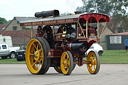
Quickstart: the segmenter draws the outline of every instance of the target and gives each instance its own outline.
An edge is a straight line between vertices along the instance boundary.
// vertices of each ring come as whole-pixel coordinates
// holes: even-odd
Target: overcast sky
[[[26,17],[31,16],[29,17],[34,16],[35,12],[50,10],[57,9],[61,12],[60,13],[68,12],[70,13],[74,13],[74,12],[76,9],[76,7],[84,5],[82,4],[82,0],[0,0],[0,17],[2,17],[8,20],[14,19],[12,18],[15,16],[24,16]]]

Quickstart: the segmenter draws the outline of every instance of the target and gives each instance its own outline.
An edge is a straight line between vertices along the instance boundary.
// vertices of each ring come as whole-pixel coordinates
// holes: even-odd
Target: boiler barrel
[[[71,49],[74,51],[78,51],[78,50],[82,45],[84,43],[72,43],[71,45]]]
[[[53,17],[59,16],[59,11],[57,10],[49,10],[51,11],[47,11],[37,12],[35,13],[35,17],[42,17],[55,16]]]
[[[84,52],[87,51],[88,47],[87,43],[73,43],[72,42],[71,47],[72,52],[77,52],[81,54],[82,54],[86,53]]]

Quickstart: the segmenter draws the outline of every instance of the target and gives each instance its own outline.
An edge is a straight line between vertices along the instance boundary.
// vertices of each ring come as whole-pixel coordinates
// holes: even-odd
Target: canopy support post
[[[86,21],[86,38],[88,38],[88,21]]]
[[[79,25],[84,37],[86,39],[85,35],[83,31],[82,27],[78,21],[78,25]]]
[[[99,39],[99,21],[97,21],[97,36]]]
[[[31,28],[31,39],[33,36],[33,25]]]

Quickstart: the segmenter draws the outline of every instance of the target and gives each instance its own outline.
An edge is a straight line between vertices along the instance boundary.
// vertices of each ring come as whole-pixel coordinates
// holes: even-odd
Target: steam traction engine
[[[93,43],[98,42],[99,38],[99,23],[104,22],[109,22],[109,18],[107,15],[95,13],[85,14],[79,14],[64,16],[59,16],[59,11],[57,10],[51,10],[53,11],[48,11],[36,12],[35,15],[37,18],[30,20],[24,21],[19,24],[22,26],[38,26],[37,33],[37,37],[35,37],[31,38],[27,45],[25,59],[26,57],[26,63],[29,70],[32,74],[44,74],[48,71],[49,67],[54,67],[54,68],[58,73],[62,73],[65,75],[70,75],[74,68],[75,68],[76,64],[79,66],[82,66],[83,64],[87,64],[88,71],[92,74],[97,74],[100,68],[100,61],[99,56],[96,52],[92,51],[87,55],[87,58],[85,58],[85,53],[88,49]],[[49,16],[53,16],[54,17],[49,17]]]

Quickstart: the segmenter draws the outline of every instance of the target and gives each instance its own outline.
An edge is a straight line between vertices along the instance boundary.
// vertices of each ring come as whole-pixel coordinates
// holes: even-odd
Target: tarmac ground
[[[0,85],[128,85],[128,64],[101,64],[100,70],[98,74],[94,75],[92,75],[88,72],[86,64],[81,67],[76,66],[71,75],[67,76],[58,73],[54,70],[55,69],[51,67],[45,75],[32,75],[28,70],[26,64],[0,64]]]

